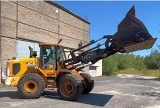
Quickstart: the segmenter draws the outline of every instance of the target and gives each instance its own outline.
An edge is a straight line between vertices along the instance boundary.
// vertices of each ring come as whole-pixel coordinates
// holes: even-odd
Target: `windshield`
[[[43,57],[47,57],[51,59],[56,60],[56,59],[60,61],[62,61],[66,60],[66,58],[65,53],[63,48],[59,46],[44,46],[42,49],[42,55]]]
[[[66,60],[66,56],[63,48],[61,47],[57,47],[57,58],[61,61],[65,61]]]
[[[47,57],[51,59],[56,59],[55,52],[55,47],[51,46],[44,46],[42,49],[42,56]]]

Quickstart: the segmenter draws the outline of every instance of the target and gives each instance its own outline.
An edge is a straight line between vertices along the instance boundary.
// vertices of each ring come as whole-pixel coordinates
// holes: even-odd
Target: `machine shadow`
[[[0,91],[0,98],[7,97],[8,97],[12,99],[22,99],[19,95],[18,91]]]
[[[103,107],[107,102],[108,104],[109,100],[114,96],[112,95],[101,94],[95,93],[90,93],[88,94],[83,94],[75,101],[73,102],[77,103],[81,103],[90,105],[94,105],[96,106]],[[0,98],[9,97],[11,99],[24,99],[22,98],[21,98],[18,92],[19,91],[0,91]],[[47,98],[59,100],[65,101],[66,100],[62,100],[60,96],[58,95],[57,91],[53,90],[45,90],[43,94],[42,95],[43,98]]]
[[[61,98],[58,94],[58,92],[53,89],[54,90],[51,89],[49,90],[45,90],[42,95],[43,97],[48,98],[54,99],[61,100]]]
[[[103,107],[105,104],[109,102],[109,100],[114,96],[112,95],[100,94],[94,93],[90,93],[88,94],[84,94],[79,97],[77,101],[77,102],[85,104],[93,105]]]
[[[103,107],[107,102],[108,104],[109,100],[114,96],[112,95],[101,94],[95,93],[90,93],[88,94],[84,94],[80,95],[80,97],[75,101],[73,102],[77,103],[81,103],[91,105],[95,105],[96,106]],[[43,95],[45,98],[48,98],[61,100],[61,99],[58,94],[57,91],[45,91]]]

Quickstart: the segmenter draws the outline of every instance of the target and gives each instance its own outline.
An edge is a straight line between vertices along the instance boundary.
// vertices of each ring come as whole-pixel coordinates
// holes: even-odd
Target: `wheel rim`
[[[62,92],[66,95],[70,95],[72,93],[73,89],[73,85],[69,82],[64,82],[62,85]]]
[[[36,91],[37,89],[37,83],[35,81],[31,80],[30,80],[26,82],[25,82],[24,86],[25,90],[29,93],[32,93]]]

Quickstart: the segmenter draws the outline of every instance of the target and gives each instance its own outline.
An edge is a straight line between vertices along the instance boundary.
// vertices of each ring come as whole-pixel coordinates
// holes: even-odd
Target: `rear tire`
[[[88,75],[90,74],[84,73],[80,73],[80,74],[83,78],[84,79],[83,82],[83,92],[81,93],[86,94],[87,94],[92,91],[92,90],[94,87],[94,81],[92,77],[93,76]]]
[[[59,81],[58,86],[58,92],[61,98],[68,101],[75,101],[80,95],[81,93],[82,95],[83,87],[80,80],[75,76],[71,74],[66,74],[66,75],[62,77]]]
[[[42,94],[45,88],[44,80],[43,79],[40,75],[32,73],[31,73],[24,75],[20,80],[17,87],[19,93],[22,98],[31,99],[39,98]]]

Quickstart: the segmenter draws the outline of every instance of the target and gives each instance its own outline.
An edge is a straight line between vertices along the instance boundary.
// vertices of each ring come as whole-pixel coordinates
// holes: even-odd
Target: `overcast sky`
[[[147,28],[150,33],[153,37],[160,37],[160,1],[150,2],[152,1],[145,1],[147,2],[141,1],[136,1],[132,2],[128,1],[58,1],[57,3],[63,6],[71,11],[76,14],[83,18],[88,20],[91,24],[90,25],[90,40],[95,39],[95,40],[103,36],[104,35],[109,34],[113,35],[117,30],[117,26],[120,22],[125,16],[129,9],[134,5],[135,7],[136,13],[136,17],[143,21]],[[151,54],[150,53],[151,49],[149,50],[144,50],[135,52],[134,54],[143,56]],[[157,45],[160,45],[160,39],[158,38],[158,39],[153,47],[153,48],[157,48],[156,44]]]

